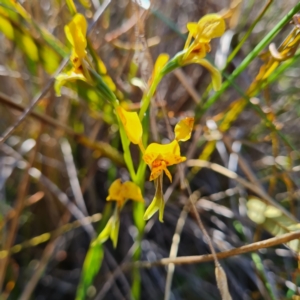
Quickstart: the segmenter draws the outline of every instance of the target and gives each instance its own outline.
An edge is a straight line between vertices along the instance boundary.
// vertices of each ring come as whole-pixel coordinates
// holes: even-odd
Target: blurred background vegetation
[[[113,0],[109,1],[89,0],[74,1],[77,11],[85,16],[90,26],[88,51],[100,75],[121,101],[132,110],[138,109],[147,82],[151,76],[153,64],[160,53],[168,53],[171,57],[182,50],[187,36],[186,22],[196,22],[207,13],[220,13],[226,19],[227,29],[221,39],[214,40],[208,58],[222,73],[224,83],[218,93],[211,90],[209,73],[202,66],[192,65],[174,71],[163,79],[153,100],[150,111],[149,140],[168,142],[174,125],[183,117],[195,115],[195,127],[191,140],[182,145],[181,153],[189,159],[200,159],[201,165],[191,168],[192,160],[187,165],[172,168],[173,184],[166,179],[164,184],[166,205],[163,224],[155,217],[147,222],[141,236],[132,215],[136,205],[128,201],[122,212],[118,246],[114,249],[110,240],[103,245],[90,244],[96,234],[102,231],[114,205],[105,203],[109,186],[117,178],[130,179],[124,160],[114,109],[96,90],[79,81],[62,88],[60,97],[55,96],[53,80],[68,57],[71,48],[65,37],[64,27],[71,19],[70,1],[52,0],[24,0],[20,1],[0,0],[0,171],[0,299],[99,299],[222,299],[217,288],[213,262],[192,262],[187,258],[211,253],[207,242],[199,228],[194,213],[190,212],[189,197],[192,198],[217,253],[275,237],[295,233],[295,237],[266,247],[260,246],[243,254],[231,255],[221,261],[228,283],[232,299],[300,299],[298,267],[299,239],[300,197],[300,156],[299,53],[300,18],[296,14],[300,9],[299,1],[215,0],[174,0],[154,1]],[[147,170],[143,195],[148,206],[154,194],[154,187],[148,180]],[[187,257],[184,264],[164,265],[160,258]],[[190,186],[191,197],[179,182],[180,167]],[[138,151],[132,146],[133,163],[138,164]],[[145,261],[141,265],[132,261]]]

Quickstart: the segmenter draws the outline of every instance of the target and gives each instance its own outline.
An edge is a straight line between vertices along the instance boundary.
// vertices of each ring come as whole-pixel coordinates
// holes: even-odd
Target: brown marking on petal
[[[83,69],[82,65],[77,66],[79,67],[74,66],[74,70],[73,68],[74,73],[79,74],[83,74]]]
[[[192,49],[191,53],[195,53],[202,52],[198,50],[201,50],[202,46],[202,44],[196,44]]]
[[[74,57],[72,61],[75,65],[79,60],[79,58],[78,57]]]
[[[162,166],[163,162],[162,160],[157,160],[157,159],[153,161],[152,164],[152,168],[157,168]]]

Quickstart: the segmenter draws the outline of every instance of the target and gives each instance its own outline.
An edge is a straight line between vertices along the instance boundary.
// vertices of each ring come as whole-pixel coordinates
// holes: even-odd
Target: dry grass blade
[[[263,249],[286,243],[293,240],[300,238],[300,231],[295,231],[297,232],[288,233],[278,237],[274,237],[263,241],[257,242],[237,248],[222,252],[216,253],[217,260],[223,259],[259,250],[259,249]],[[132,263],[124,264],[123,266],[123,270],[130,269],[134,267],[143,268],[151,268],[159,266],[165,266],[171,264],[179,265],[186,264],[195,264],[207,262],[214,261],[214,257],[211,253],[206,255],[190,256],[183,257],[185,256],[174,258],[175,259],[167,258],[163,258],[163,259],[151,262],[145,261],[141,261]]]
[[[26,118],[33,110],[35,107],[39,102],[48,92],[52,87],[57,76],[64,68],[67,64],[69,60],[69,57],[66,57],[61,63],[60,65],[53,75],[48,81],[46,85],[43,89],[37,96],[33,98],[30,105],[29,106],[19,118],[16,122],[5,131],[0,139],[0,145],[3,144],[14,131]],[[89,26],[88,33],[90,33],[93,28],[105,9],[106,9],[109,4],[110,4],[110,0],[106,0],[98,9],[94,16],[94,18],[93,23]]]
[[[31,111],[29,115],[43,123],[62,130],[67,134],[75,138],[75,140],[89,148],[99,151],[102,156],[110,158],[113,161],[118,165],[124,165],[124,160],[122,156],[116,149],[112,147],[108,144],[104,142],[98,141],[93,141],[83,134],[79,133],[75,131],[70,127],[52,118],[47,115],[43,114],[33,111]],[[6,105],[18,111],[23,112],[27,109],[19,104],[14,102],[11,98],[4,94],[0,92],[0,101]]]
[[[78,179],[76,168],[73,157],[71,147],[69,143],[66,139],[62,139],[61,142],[61,147],[64,158],[66,165],[67,172],[69,177],[71,187],[75,201],[78,207],[85,216],[89,215],[88,214],[84,199],[81,190],[80,185]]]
[[[117,299],[155,300],[210,299],[236,300],[243,299],[290,299],[299,297],[297,261],[300,249],[299,162],[299,86],[300,4],[299,0],[279,1],[171,1],[138,0],[122,1],[101,0],[23,1],[0,0],[0,133],[0,299],[40,299],[52,297],[56,300]],[[61,71],[53,86],[55,76]]]
[[[231,171],[224,167],[220,165],[202,160],[188,160],[187,165],[191,167],[195,167],[208,168],[229,178],[233,179],[246,188],[250,190],[260,196],[261,198],[277,208],[285,215],[291,219],[297,222],[298,222],[296,218],[289,212],[272,199],[268,194],[255,185],[249,182],[238,176],[235,172]]]
[[[222,300],[232,300],[231,296],[228,289],[227,277],[223,269],[220,264],[215,267],[215,275],[217,280],[217,284],[220,292],[221,294]]]
[[[24,290],[19,299],[22,300],[29,300],[40,279],[45,271],[46,267],[54,252],[56,247],[59,242],[61,238],[59,237],[51,241],[50,241],[46,247],[42,257],[38,264],[34,273]]]
[[[27,107],[21,116],[20,116],[16,122],[5,131],[0,139],[0,145],[2,145],[15,130],[26,118],[33,110],[35,107],[39,102],[48,92],[53,85],[55,78],[63,69],[67,64],[69,60],[69,58],[65,58],[62,62],[52,78],[50,79],[44,88],[36,97],[32,99],[31,103],[28,108]]]

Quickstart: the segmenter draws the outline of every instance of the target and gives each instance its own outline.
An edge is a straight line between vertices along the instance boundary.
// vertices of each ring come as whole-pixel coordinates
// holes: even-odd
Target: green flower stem
[[[126,134],[122,123],[117,114],[117,118],[120,132],[121,141],[124,153],[124,159],[128,170],[133,181],[134,182],[136,182],[136,174],[134,168],[133,162],[129,146],[130,142]],[[95,82],[96,83],[96,87],[104,97],[105,98],[110,101],[113,106],[115,109],[119,106],[119,102],[116,96],[110,89],[106,84],[98,73],[94,70],[90,68],[89,69],[89,70],[92,76],[92,78]]]
[[[268,295],[272,300],[276,300],[277,298],[274,291],[273,290],[272,284],[269,281],[264,267],[263,262],[259,255],[256,253],[252,253],[251,256],[257,270],[268,293]]]
[[[154,78],[152,83],[146,94],[145,93],[141,101],[141,108],[139,113],[139,117],[141,121],[142,121],[147,110],[150,104],[152,98],[156,90],[158,85],[163,77],[175,69],[181,66],[179,62],[185,51],[181,51],[170,60]]]
[[[265,37],[249,54],[243,61],[234,71],[222,85],[219,91],[215,93],[212,97],[209,98],[202,108],[201,115],[203,115],[219,98],[227,89],[231,84],[248,66],[258,55],[273,39],[279,32],[291,19],[300,9],[300,2],[299,2],[276,26],[268,33]]]
[[[93,69],[89,68],[90,73],[93,80],[95,81],[96,87],[100,93],[104,96],[104,99],[109,100],[115,108],[118,104],[119,106],[119,101],[118,101],[116,96],[107,85],[98,73]]]
[[[124,159],[128,170],[133,181],[134,182],[136,182],[136,175],[132,158],[129,146],[130,146],[130,142],[126,134],[122,123],[117,114],[117,118],[120,132],[121,141],[124,153]],[[95,82],[96,83],[96,87],[104,97],[105,98],[110,101],[113,106],[115,109],[119,106],[119,102],[116,96],[113,91],[111,91],[109,87],[106,84],[98,73],[94,70],[90,68],[89,69],[89,70],[92,76],[92,78]]]
[[[137,239],[139,243],[138,244],[138,249],[140,246],[140,242],[141,242],[144,231],[145,223],[143,216],[144,216],[145,209],[145,205],[142,203],[135,202],[133,205],[133,216],[135,224],[138,229],[139,234]],[[141,155],[136,175],[136,182],[135,182],[141,189],[142,193],[144,193],[145,174],[147,166],[143,159],[142,155]],[[142,122],[143,128],[143,133],[142,140],[141,144],[145,145],[147,143],[149,135],[149,115],[147,112],[145,117]]]
[[[150,104],[152,98],[156,90],[156,89],[162,78],[161,73],[160,73],[154,78],[153,82],[148,91],[143,97],[141,103],[141,108],[139,114],[140,121],[142,121],[147,110]]]
[[[120,120],[118,114],[117,116],[119,127],[119,129],[121,140],[122,145],[124,153],[124,159],[128,170],[132,179],[132,181],[136,183],[136,174],[134,168],[133,162],[129,146],[130,146],[130,142],[127,136],[122,123]]]
[[[145,224],[146,223],[144,219],[145,205],[144,203],[134,202],[133,205],[133,215],[134,223],[138,230],[138,234],[135,240],[136,245],[136,249],[132,257],[133,261],[137,261],[141,259],[142,250],[141,245],[142,240],[144,232]],[[140,299],[141,291],[141,276],[140,271],[137,267],[132,270],[132,284],[131,291],[134,299]],[[136,184],[140,187],[143,194],[144,194],[144,190],[145,174],[147,166],[143,159],[142,154],[141,155],[138,168],[136,175]],[[142,121],[143,133],[142,137],[141,148],[143,148],[147,144],[150,130],[149,125],[150,122],[149,117],[149,111],[145,113],[145,116]]]
[[[260,14],[251,25],[244,36],[239,43],[232,52],[229,56],[226,63],[226,67],[223,68],[225,69],[234,58],[241,48],[250,35],[257,24],[262,18],[272,3],[270,0],[263,9],[263,10]]]
[[[245,94],[235,82],[231,81],[231,83],[234,87],[247,102],[259,115],[265,122],[266,126],[267,126],[272,130],[278,134],[278,135],[284,142],[288,147],[294,151],[300,156],[298,149],[293,144],[288,138],[286,135],[285,135],[279,130],[276,127],[267,117],[265,113],[263,111],[260,106],[256,105],[251,103],[250,98],[249,96]],[[256,90],[253,95],[252,97],[254,97],[258,92],[258,90]],[[229,78],[228,76],[228,80],[230,80]]]

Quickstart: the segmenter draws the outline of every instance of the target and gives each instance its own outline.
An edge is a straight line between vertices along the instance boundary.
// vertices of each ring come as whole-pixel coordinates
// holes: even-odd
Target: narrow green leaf
[[[212,97],[209,98],[202,108],[201,115],[203,115],[219,98],[224,92],[231,84],[248,66],[258,55],[274,38],[280,31],[291,19],[300,9],[300,1],[289,13],[284,16],[281,20],[261,41],[248,55],[242,62],[234,71],[228,78],[228,80],[223,83],[219,91],[215,93]]]
[[[104,251],[103,246],[101,243],[91,243],[90,247],[86,256],[83,266],[82,274],[81,275],[81,279],[78,287],[76,296],[76,300],[82,300],[86,298],[86,294],[89,287],[92,285],[94,278],[97,274],[101,266],[104,255]]]

